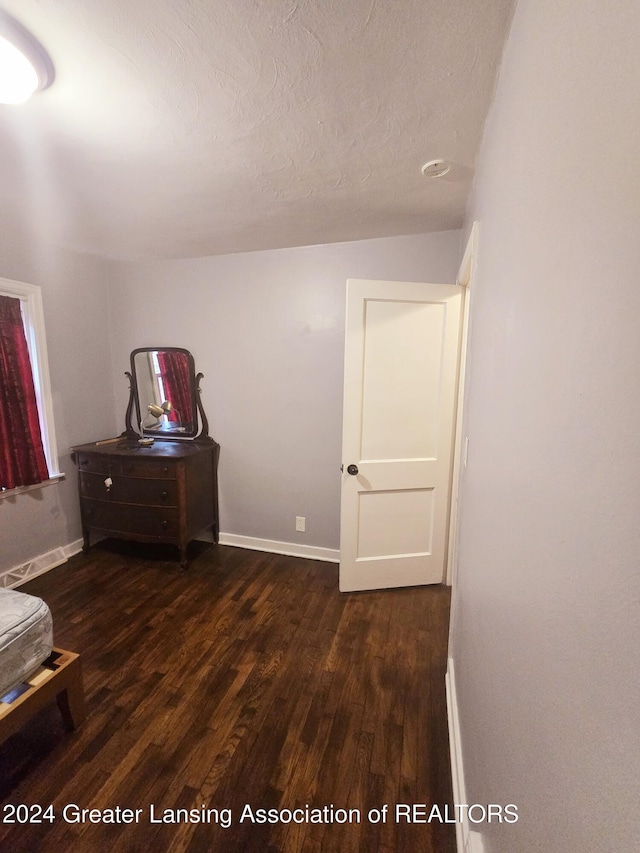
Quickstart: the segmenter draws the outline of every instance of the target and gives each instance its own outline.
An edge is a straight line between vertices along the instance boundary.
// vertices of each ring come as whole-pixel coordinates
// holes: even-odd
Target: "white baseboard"
[[[288,542],[257,538],[234,534],[220,533],[219,544],[285,555],[330,562],[339,562],[340,556],[339,550]]]
[[[47,572],[52,569],[64,563],[72,556],[82,550],[82,540],[79,539],[67,545],[61,546],[13,568],[0,573],[0,587],[7,588],[15,588],[29,580]]]
[[[454,804],[463,804],[468,803],[466,792],[462,754],[454,665],[453,659],[449,657],[445,680],[446,684],[447,711],[448,721],[452,777],[453,797]],[[464,819],[456,824],[456,841],[458,853],[484,853],[484,845],[481,833],[470,828],[470,823],[464,809]]]
[[[237,547],[330,562],[339,562],[339,551],[315,546],[292,543],[221,533],[219,538],[220,544]],[[0,572],[0,587],[14,588],[66,562],[69,558],[82,550],[82,540],[79,539],[67,545],[59,547],[11,569]]]

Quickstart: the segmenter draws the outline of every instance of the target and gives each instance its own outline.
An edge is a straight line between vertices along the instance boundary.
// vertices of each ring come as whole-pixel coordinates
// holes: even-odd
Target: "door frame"
[[[467,242],[455,283],[463,288],[463,303],[461,309],[461,325],[457,397],[457,406],[454,420],[455,428],[449,516],[448,543],[445,584],[454,587],[457,571],[458,523],[460,509],[459,500],[460,483],[466,462],[468,443],[468,437],[463,437],[463,424],[464,416],[466,368],[470,340],[469,327],[470,305],[473,281],[476,273],[479,232],[479,222],[474,220]]]

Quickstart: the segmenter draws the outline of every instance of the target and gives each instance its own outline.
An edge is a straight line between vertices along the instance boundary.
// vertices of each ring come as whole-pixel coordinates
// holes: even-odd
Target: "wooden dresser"
[[[71,448],[78,470],[82,528],[85,554],[89,548],[91,530],[109,536],[144,542],[174,543],[179,549],[181,567],[187,567],[187,544],[205,529],[211,529],[216,544],[219,533],[217,487],[217,468],[219,445],[210,438],[206,443],[171,441],[156,441],[152,446],[143,446],[126,439],[110,444],[87,444]]]

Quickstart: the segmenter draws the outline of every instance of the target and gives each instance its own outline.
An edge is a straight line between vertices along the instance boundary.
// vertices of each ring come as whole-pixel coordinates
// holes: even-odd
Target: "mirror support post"
[[[129,399],[125,415],[125,430],[121,435],[124,437],[131,439],[137,439],[141,436],[132,428],[131,420],[134,404],[134,391],[132,375],[129,371],[125,371],[125,375],[129,381],[129,393],[130,391]]]
[[[205,414],[201,399],[201,394],[200,381],[204,376],[203,372],[196,375],[196,384],[195,388],[197,407],[201,421],[201,429],[199,435],[197,436],[197,440],[202,440],[209,439],[208,429],[209,430],[207,418]]]

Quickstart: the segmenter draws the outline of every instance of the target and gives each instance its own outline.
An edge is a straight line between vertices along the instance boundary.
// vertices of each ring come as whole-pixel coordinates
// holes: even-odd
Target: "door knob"
[[[352,475],[357,475],[359,471],[357,465],[353,464],[349,464],[351,465],[348,465],[347,470],[348,474]]]

